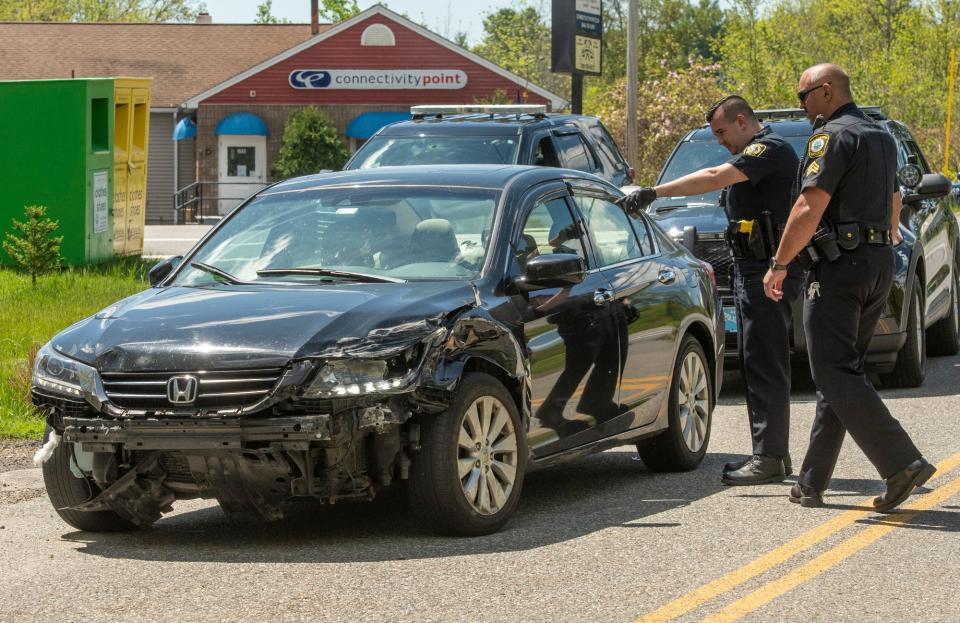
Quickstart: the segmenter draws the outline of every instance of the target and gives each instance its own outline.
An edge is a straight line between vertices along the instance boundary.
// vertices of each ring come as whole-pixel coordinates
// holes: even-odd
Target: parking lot
[[[0,620],[228,620],[567,621],[952,621],[960,609],[955,565],[960,553],[960,460],[956,440],[960,434],[960,398],[956,394],[960,357],[933,359],[923,388],[883,392],[889,406],[940,471],[897,515],[878,515],[869,509],[869,500],[883,489],[872,467],[848,439],[825,508],[803,509],[786,501],[788,484],[729,489],[719,484],[720,466],[748,449],[742,390],[731,376],[716,412],[709,454],[698,471],[668,475],[649,473],[626,447],[528,475],[519,512],[503,532],[477,539],[439,538],[425,532],[408,516],[399,491],[365,504],[298,508],[291,519],[267,526],[230,523],[212,501],[184,502],[147,532],[111,535],[75,532],[59,520],[38,490],[35,472],[20,472],[21,494],[0,505],[0,560],[6,581],[0,584]],[[791,446],[796,465],[801,460],[815,405],[809,381],[797,374]]]

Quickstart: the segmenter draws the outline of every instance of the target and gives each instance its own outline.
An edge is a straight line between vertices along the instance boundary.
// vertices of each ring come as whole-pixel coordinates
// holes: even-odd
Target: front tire
[[[668,405],[668,429],[661,434],[638,445],[638,455],[651,470],[664,472],[688,471],[697,467],[705,456],[710,436],[713,405],[712,384],[708,362],[702,347],[693,336],[687,335],[682,342],[673,370]]]
[[[470,373],[463,378],[449,408],[443,413],[421,417],[421,448],[414,458],[408,488],[411,508],[425,526],[437,533],[461,536],[478,536],[496,532],[505,524],[513,513],[520,497],[527,457],[525,430],[512,396],[496,378],[482,373]]]
[[[925,377],[926,353],[926,334],[924,330],[924,318],[923,303],[920,291],[924,286],[919,279],[915,279],[911,294],[907,325],[907,337],[906,341],[898,354],[894,369],[890,372],[880,376],[881,383],[886,387],[893,388],[911,388],[920,386],[923,382]]]
[[[87,502],[100,494],[101,490],[93,481],[85,478],[78,478],[71,469],[70,464],[72,458],[73,444],[61,442],[54,451],[52,456],[42,466],[43,479],[48,496],[57,514],[67,523],[78,530],[93,532],[117,532],[135,530],[137,526],[111,511],[75,511],[68,508]],[[45,444],[52,430],[48,425],[44,437]]]

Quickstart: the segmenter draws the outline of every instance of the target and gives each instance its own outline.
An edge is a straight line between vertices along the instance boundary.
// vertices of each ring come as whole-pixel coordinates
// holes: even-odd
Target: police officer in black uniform
[[[837,65],[825,64],[809,68],[801,76],[798,95],[801,106],[814,126],[801,168],[800,195],[792,209],[782,240],[763,283],[769,298],[781,301],[786,266],[812,242],[821,259],[807,275],[804,305],[804,325],[811,370],[817,389],[817,407],[810,442],[796,485],[791,488],[790,500],[805,506],[820,506],[847,431],[886,481],[886,493],[873,499],[874,509],[885,513],[904,501],[915,487],[927,481],[936,470],[923,457],[898,421],[892,416],[863,372],[865,355],[892,284],[895,263],[893,247],[899,221],[900,197],[896,174],[897,161],[895,140],[853,104],[848,77]]]
[[[785,297],[775,303],[764,295],[762,280],[793,201],[793,184],[799,164],[796,154],[786,141],[767,127],[762,127],[749,104],[741,97],[734,95],[723,99],[708,110],[706,120],[719,143],[734,155],[720,166],[705,168],[657,187],[640,189],[623,200],[626,209],[641,210],[658,197],[697,195],[729,187],[725,209],[731,225],[726,235],[735,259],[734,291],[738,323],[738,351],[753,442],[753,454],[748,460],[725,465],[722,482],[729,485],[751,485],[782,481],[791,471],[788,445],[790,397],[790,351],[791,303],[800,292],[802,278],[799,270],[791,270],[784,283]]]

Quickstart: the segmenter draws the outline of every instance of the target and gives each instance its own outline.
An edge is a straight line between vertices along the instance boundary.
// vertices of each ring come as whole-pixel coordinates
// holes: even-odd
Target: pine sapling
[[[12,220],[12,225],[16,233],[9,231],[1,245],[21,269],[31,275],[32,285],[36,286],[37,276],[58,269],[61,265],[60,247],[64,237],[52,235],[58,227],[58,221],[46,218],[46,206],[26,206],[24,210],[26,217],[25,221]]]

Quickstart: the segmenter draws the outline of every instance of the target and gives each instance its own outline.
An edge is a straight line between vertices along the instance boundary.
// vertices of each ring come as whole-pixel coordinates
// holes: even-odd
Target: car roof
[[[762,125],[768,125],[778,134],[784,137],[808,137],[812,130],[810,123],[801,109],[771,109],[769,110],[756,110],[755,114]],[[684,140],[689,141],[716,141],[708,124],[701,127],[690,132]],[[889,120],[879,107],[869,106],[859,107],[869,116],[877,121],[884,121]]]
[[[512,181],[521,178],[530,185],[552,180],[575,177],[609,184],[597,176],[579,171],[549,167],[518,165],[419,165],[384,167],[324,173],[294,178],[276,184],[262,191],[262,195],[324,187],[358,185],[380,186],[401,185],[503,189]]]
[[[443,135],[517,135],[527,128],[551,127],[571,123],[586,121],[596,121],[596,117],[580,115],[537,113],[533,114],[499,113],[471,113],[467,114],[433,114],[415,115],[413,119],[388,124],[376,136]]]

